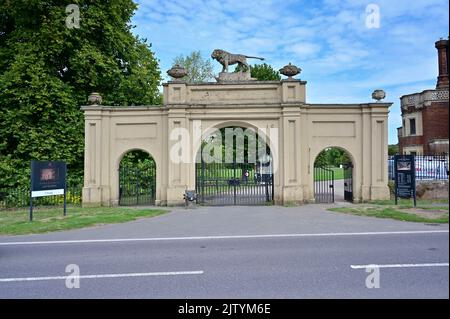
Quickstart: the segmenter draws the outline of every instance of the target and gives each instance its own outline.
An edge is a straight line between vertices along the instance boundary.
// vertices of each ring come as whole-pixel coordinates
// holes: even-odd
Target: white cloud
[[[291,62],[304,69],[300,77],[309,82],[308,88],[309,96],[315,103],[370,101],[370,93],[376,88],[384,88],[395,103],[400,95],[416,92],[413,90],[427,84],[433,88],[437,74],[437,61],[434,43],[438,38],[448,36],[448,0],[326,0],[318,1],[286,0],[282,1],[274,0],[251,1],[231,0],[140,0],[140,5],[133,22],[137,27],[134,32],[149,39],[160,61],[161,71],[169,69],[175,56],[181,54],[186,55],[198,49],[207,58],[213,49],[220,48],[236,53],[252,55],[262,55],[276,70]],[[365,25],[365,7],[371,3],[379,3],[381,16],[381,29],[367,29]],[[392,123],[398,123],[399,112],[391,111]]]
[[[312,43],[301,42],[295,44],[289,48],[289,51],[295,54],[299,55],[303,57],[307,57],[312,56],[316,54],[320,51],[320,47],[318,44]]]

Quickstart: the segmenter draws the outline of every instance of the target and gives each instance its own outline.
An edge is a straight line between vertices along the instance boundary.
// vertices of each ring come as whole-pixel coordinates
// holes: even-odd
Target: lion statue
[[[246,60],[247,58],[251,58],[255,59],[264,60],[264,58],[249,56],[244,55],[240,54],[233,54],[223,50],[219,49],[216,49],[212,52],[211,57],[219,62],[223,67],[222,72],[228,72],[228,66],[231,65],[237,64],[242,68],[246,67],[246,70],[249,70],[250,68]]]

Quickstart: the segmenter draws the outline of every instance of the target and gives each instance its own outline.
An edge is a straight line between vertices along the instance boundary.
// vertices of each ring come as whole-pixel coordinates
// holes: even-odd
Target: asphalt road
[[[29,236],[0,237],[0,298],[449,298],[449,241],[448,226],[432,226],[353,216],[324,212],[322,206],[315,205],[298,208],[264,207],[260,208],[234,207],[204,208],[188,212],[177,210],[166,215],[125,224],[50,234]],[[66,288],[66,266],[75,263],[80,269],[80,288]],[[367,273],[364,266],[373,264],[379,265],[379,288],[367,289],[366,284]],[[228,226],[218,217],[224,215],[230,221]],[[192,224],[179,225],[189,218]],[[241,215],[240,224],[234,219]],[[209,229],[198,226],[209,225]]]

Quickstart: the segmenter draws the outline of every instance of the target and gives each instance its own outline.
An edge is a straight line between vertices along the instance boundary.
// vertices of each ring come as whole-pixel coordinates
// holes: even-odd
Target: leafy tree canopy
[[[388,155],[395,155],[399,154],[399,148],[398,144],[391,144],[393,145],[388,145]]]
[[[328,167],[326,166],[334,167],[338,167],[345,164],[351,163],[351,160],[347,152],[341,149],[333,147],[334,148],[328,148],[322,151],[317,157],[314,165],[317,167]]]
[[[190,83],[195,83],[206,82],[210,81],[214,79],[213,66],[211,60],[202,58],[200,51],[195,51],[184,57],[181,55],[176,57],[173,63],[184,67],[187,71],[187,75],[182,79]]]
[[[277,81],[281,80],[280,72],[274,69],[273,68],[273,67],[265,63],[261,64],[250,65],[251,73],[251,78],[255,78],[259,81]],[[240,72],[243,68],[242,69],[239,65],[235,68],[235,72]]]
[[[69,181],[79,184],[82,180],[84,141],[84,121],[80,105],[86,105],[89,93],[96,91],[103,96],[103,104],[112,105],[155,104],[162,103],[158,89],[160,81],[160,70],[150,44],[132,34],[130,20],[136,7],[132,0],[111,0],[107,1],[75,0],[66,1],[54,0],[5,0],[0,3],[0,188],[29,185],[29,174],[30,160],[65,160],[68,164]],[[66,24],[66,6],[71,3],[78,5],[80,16],[80,28],[68,28]]]

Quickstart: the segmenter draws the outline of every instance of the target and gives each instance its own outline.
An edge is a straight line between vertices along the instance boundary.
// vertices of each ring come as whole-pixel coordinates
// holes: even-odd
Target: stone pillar
[[[163,93],[164,101],[165,105],[177,105],[186,103],[187,93],[187,86],[186,82],[180,81],[171,81],[163,84]]]
[[[282,85],[281,94],[282,103],[305,103],[306,99],[306,81],[302,81],[294,79],[288,79],[280,81]]]
[[[372,156],[371,163],[371,177],[370,200],[384,200],[389,199],[390,195],[388,184],[388,107],[392,104],[372,103],[368,105],[372,108],[371,117],[371,135],[372,139],[371,144],[371,152]],[[368,199],[363,197],[362,197],[363,202]]]
[[[372,154],[372,138],[373,140],[372,131],[372,109],[363,107],[362,110],[361,137],[362,141],[361,148],[361,159],[354,159],[359,161],[361,169],[360,170],[361,174],[360,178],[360,182],[361,188],[359,197],[354,195],[354,201],[357,202],[366,201],[370,200],[371,196],[372,174],[373,157]],[[355,171],[357,167],[356,163],[353,163]],[[358,183],[355,185],[359,185]]]
[[[441,39],[435,43],[435,47],[437,48],[438,52],[438,56],[439,74],[436,88],[439,89],[444,88],[448,88],[449,86],[448,67],[448,40]]]
[[[283,107],[283,120],[282,133],[283,152],[279,158],[279,172],[283,174],[283,204],[294,203],[299,203],[303,201],[303,190],[301,182],[301,169],[302,165],[301,160],[301,146],[299,142],[300,132],[300,110],[299,106]]]
[[[102,110],[100,105],[91,105],[82,109],[85,111],[85,143],[84,166],[84,186],[82,192],[82,198],[83,206],[101,206],[102,201],[101,176],[101,162],[102,151],[101,147],[102,143]]]
[[[293,79],[288,79],[281,81],[282,122],[281,141],[283,146],[278,161],[278,172],[283,175],[282,182],[282,198],[283,204],[304,202],[301,169],[302,168],[301,153],[300,133],[301,129],[300,122],[300,105],[305,102],[305,86],[306,82]]]
[[[188,186],[190,169],[189,164],[184,161],[178,161],[172,154],[174,147],[180,146],[180,142],[187,147],[182,150],[190,155],[189,121],[186,117],[186,112],[185,105],[187,98],[187,86],[185,82],[179,81],[164,83],[164,93],[165,105],[171,107],[168,111],[167,128],[167,167],[168,171],[167,190],[167,205],[171,206],[183,204],[183,195]],[[183,130],[187,135],[180,136]]]
[[[91,93],[88,98],[89,106],[81,107],[85,114],[85,143],[84,166],[84,186],[82,190],[82,200],[83,206],[108,206],[115,205],[118,203],[112,203],[111,197],[110,164],[109,158],[110,150],[110,118],[104,114],[104,110],[101,105],[102,99],[99,93]]]

